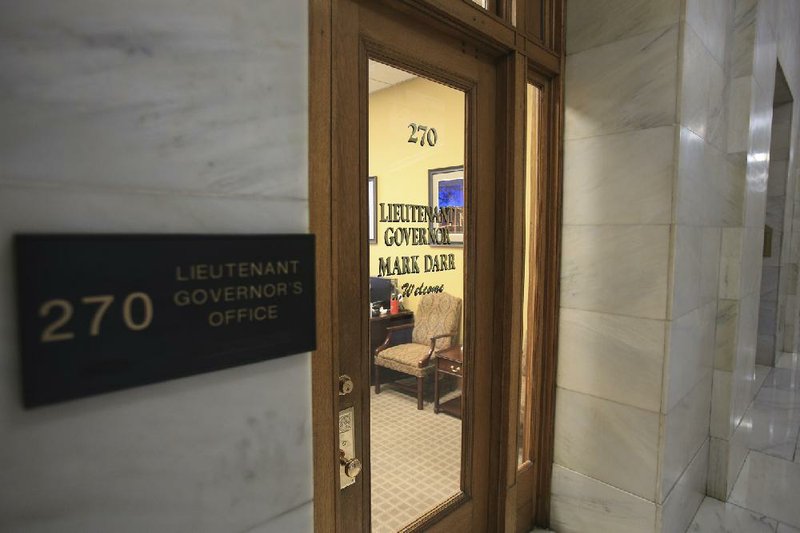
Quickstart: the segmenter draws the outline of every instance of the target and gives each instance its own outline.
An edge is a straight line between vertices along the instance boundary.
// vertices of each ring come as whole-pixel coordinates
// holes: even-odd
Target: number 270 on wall
[[[436,128],[425,126],[426,125],[417,124],[412,122],[407,125],[411,129],[411,133],[408,139],[408,143],[416,144],[418,143],[422,146],[426,146],[426,141],[428,146],[434,147],[438,141],[438,134]]]

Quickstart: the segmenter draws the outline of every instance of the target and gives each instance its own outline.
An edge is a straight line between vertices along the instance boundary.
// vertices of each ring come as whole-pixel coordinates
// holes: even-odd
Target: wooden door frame
[[[460,34],[498,56],[498,95],[503,101],[497,117],[509,140],[505,150],[498,149],[497,173],[509,179],[498,181],[497,198],[511,209],[496,216],[496,232],[507,232],[498,242],[511,243],[495,250],[505,266],[495,276],[496,300],[504,315],[495,331],[503,356],[493,361],[491,411],[492,431],[501,437],[492,442],[489,484],[497,489],[497,498],[489,502],[489,525],[500,531],[524,531],[529,524],[518,523],[518,517],[541,526],[548,526],[552,462],[558,322],[563,106],[563,0],[518,0],[518,19],[525,26],[525,9],[542,9],[552,17],[543,27],[550,28],[541,41],[527,28],[510,25],[510,0],[495,0],[492,14],[465,0],[394,0],[391,6],[401,11],[426,17],[444,30]],[[336,355],[338,316],[331,275],[335,270],[334,243],[340,245],[353,235],[334,234],[334,203],[339,184],[332,182],[333,165],[338,163],[332,134],[337,100],[332,88],[337,61],[361,59],[335,57],[333,44],[334,18],[336,0],[309,0],[309,207],[311,232],[317,235],[317,349],[312,356],[312,405],[315,532],[343,531],[337,512],[341,495],[338,485],[338,362]],[[534,314],[528,320],[538,325],[534,378],[531,384],[534,392],[532,436],[537,454],[527,473],[516,470],[516,443],[521,333],[521,301],[522,255],[524,204],[519,193],[524,187],[525,87],[530,79],[544,80],[548,100],[544,133],[551,142],[540,155],[543,169],[537,181],[538,197],[532,216],[536,222],[536,250],[531,259],[540,275],[535,280]],[[530,502],[530,515],[519,511]]]

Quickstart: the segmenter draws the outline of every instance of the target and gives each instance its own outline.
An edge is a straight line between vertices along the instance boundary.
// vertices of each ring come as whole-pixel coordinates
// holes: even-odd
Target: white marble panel
[[[752,75],[755,40],[755,21],[757,0],[737,0],[734,4],[734,16],[733,45],[731,51],[731,77],[735,78]]]
[[[560,313],[559,336],[559,358],[557,383],[561,387],[653,411],[660,410],[663,357],[665,341],[665,323],[661,321],[620,316],[563,308]],[[623,388],[619,383],[627,383]]]
[[[718,302],[715,338],[715,351],[714,368],[728,371],[732,371],[733,367],[733,360],[736,349],[736,339],[737,335],[736,331],[738,319],[738,300],[726,300],[720,299]]]
[[[711,221],[716,219],[717,202],[714,189],[715,173],[723,171],[720,167],[710,164],[707,146],[703,138],[685,127],[681,127],[679,139],[678,154],[676,223],[684,225],[710,225]]]
[[[672,297],[670,316],[676,318],[715,300],[717,295],[721,231],[720,228],[674,225],[675,239],[673,256]]]
[[[275,199],[260,197],[224,197],[213,195],[176,195],[153,193],[133,194],[110,190],[94,190],[78,188],[65,189],[52,187],[21,187],[5,185],[0,200],[0,227],[6,232],[37,232],[53,231],[70,232],[121,232],[248,233],[270,232],[279,233],[306,232],[308,227],[308,209],[306,200]]]
[[[797,496],[800,492],[800,464],[793,463],[753,451],[748,454],[747,459],[731,494],[730,502],[758,513],[762,513],[794,527],[800,527],[800,508],[797,504]]]
[[[554,462],[561,465],[652,501],[655,499],[659,429],[659,414],[560,388],[557,391],[554,453]]]
[[[574,0],[567,5],[567,54],[573,54],[583,50],[616,41],[677,23],[679,18],[680,4],[679,0],[667,0],[656,2],[648,0]]]
[[[25,412],[17,406],[8,416],[0,443],[0,463],[5,479],[15,482],[0,484],[0,531],[114,531],[125,532],[190,530],[199,532],[244,531],[309,501],[312,495],[311,462],[310,355],[301,355],[117,392]],[[6,385],[12,376],[2,376]]]
[[[763,244],[764,234],[763,225],[760,227],[745,227],[743,233],[741,267],[741,293],[742,297],[752,296],[756,297],[759,295],[763,262]]]
[[[715,222],[724,226],[742,226],[744,221],[744,198],[746,186],[746,167],[735,162],[717,160],[716,164],[724,165],[724,170],[714,175],[718,178],[715,188],[719,204],[719,218]],[[712,163],[715,157],[724,158],[723,154],[712,154]]]
[[[715,499],[723,500],[727,499],[728,487],[728,465],[730,442],[726,439],[720,439],[712,436],[710,437],[709,464],[707,484],[707,495]]]
[[[728,99],[727,144],[728,153],[747,152],[751,104],[753,92],[752,86],[754,82],[752,77],[748,76],[742,76],[732,80],[730,84]]]
[[[707,497],[703,501],[687,532],[694,533],[775,533],[776,521],[762,514],[756,514],[735,505]]]
[[[560,533],[583,533],[590,531],[601,533],[644,533],[655,532],[656,505],[652,502],[638,497],[554,463],[553,468],[551,503],[551,527]]]
[[[709,371],[713,368],[714,346],[714,337],[716,321],[716,304],[711,302],[670,322],[668,356],[664,386],[665,400],[662,405],[662,413],[668,413],[689,393],[702,378],[710,377]]]
[[[672,210],[673,153],[675,130],[673,126],[657,128],[566,141],[564,148],[564,203],[563,224],[667,224],[671,222]]]
[[[711,436],[722,439],[728,439],[733,431],[732,421],[731,416],[732,372],[714,369],[713,373],[712,396],[710,427],[710,432]]]
[[[687,26],[684,33],[683,56],[681,71],[680,114],[680,123],[716,146],[721,147],[725,137],[725,115],[723,111],[723,96],[725,89],[725,76],[721,63],[714,58],[691,26]]]
[[[668,414],[664,415],[663,424],[664,431],[663,442],[660,494],[661,502],[668,495],[702,444],[707,441],[709,430],[709,409],[711,398],[711,372],[706,372],[702,379],[696,385]]]
[[[727,471],[725,492],[722,498],[728,499],[736,481],[739,477],[741,471],[749,452],[745,439],[734,433],[734,434],[729,442]]]
[[[757,7],[758,11],[755,23],[756,27],[753,69],[753,75],[759,85],[771,95],[774,91],[777,49],[777,44],[773,20],[775,19],[777,3],[775,0],[762,0]]]
[[[676,119],[677,49],[677,24],[668,28],[652,31],[568,56],[566,64],[565,108],[565,140],[625,131],[644,129],[673,124]]]
[[[733,3],[729,0],[687,0],[686,7],[686,21],[702,39],[704,45],[720,65],[725,63],[725,50],[727,43],[727,32],[729,20],[732,15]]]
[[[659,519],[662,533],[682,533],[686,532],[705,496],[708,466],[709,450],[708,439],[693,457],[678,481],[667,497],[663,505],[659,507]]]
[[[247,531],[247,533],[283,533],[287,532],[298,533],[311,533],[313,530],[313,502],[309,501],[285,512],[252,529]]]
[[[720,259],[719,290],[719,295],[720,299],[738,300],[741,294],[741,280],[742,254],[744,234],[743,228],[722,228]]]
[[[174,0],[155,3],[139,0],[110,5],[96,0],[30,1],[2,9],[0,32],[8,45],[0,48],[4,93],[0,105],[3,127],[0,133],[0,152],[4,180],[56,182],[133,190],[150,189],[307,198],[307,8],[304,2],[253,3],[246,0],[187,2]]]
[[[660,319],[665,318],[667,301],[667,272],[669,261],[669,226],[563,226],[561,280],[561,305],[565,307]]]

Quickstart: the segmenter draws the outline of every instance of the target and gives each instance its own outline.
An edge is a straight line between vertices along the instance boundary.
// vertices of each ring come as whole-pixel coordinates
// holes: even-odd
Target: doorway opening
[[[791,126],[793,99],[782,69],[778,63],[776,74],[769,159],[762,271],[758,326],[758,336],[756,364],[774,366],[777,358],[784,352],[792,353],[796,349],[797,281],[798,258],[794,257],[791,247],[792,231],[800,231],[800,219],[795,223],[795,218],[800,216],[800,210],[795,210],[796,183],[788,179]]]

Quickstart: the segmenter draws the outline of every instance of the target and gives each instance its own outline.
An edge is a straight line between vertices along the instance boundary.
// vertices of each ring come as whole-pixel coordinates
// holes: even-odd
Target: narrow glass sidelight
[[[525,465],[532,459],[532,386],[533,366],[535,355],[535,324],[530,324],[530,317],[534,315],[531,308],[534,304],[533,294],[534,284],[533,275],[536,271],[534,262],[535,239],[535,222],[532,216],[536,194],[536,185],[539,172],[540,144],[539,124],[541,103],[541,90],[529,82],[526,92],[526,135],[525,172],[524,265],[522,315],[522,350],[520,362],[519,416],[517,434],[519,468]]]
[[[466,205],[465,144],[466,101],[464,92],[370,59],[369,64],[369,174],[366,179],[370,304],[369,314],[371,387],[370,394],[370,437],[371,523],[373,532],[399,531],[462,492],[462,418],[464,399],[462,381],[469,369],[465,367],[463,353],[464,326]]]

